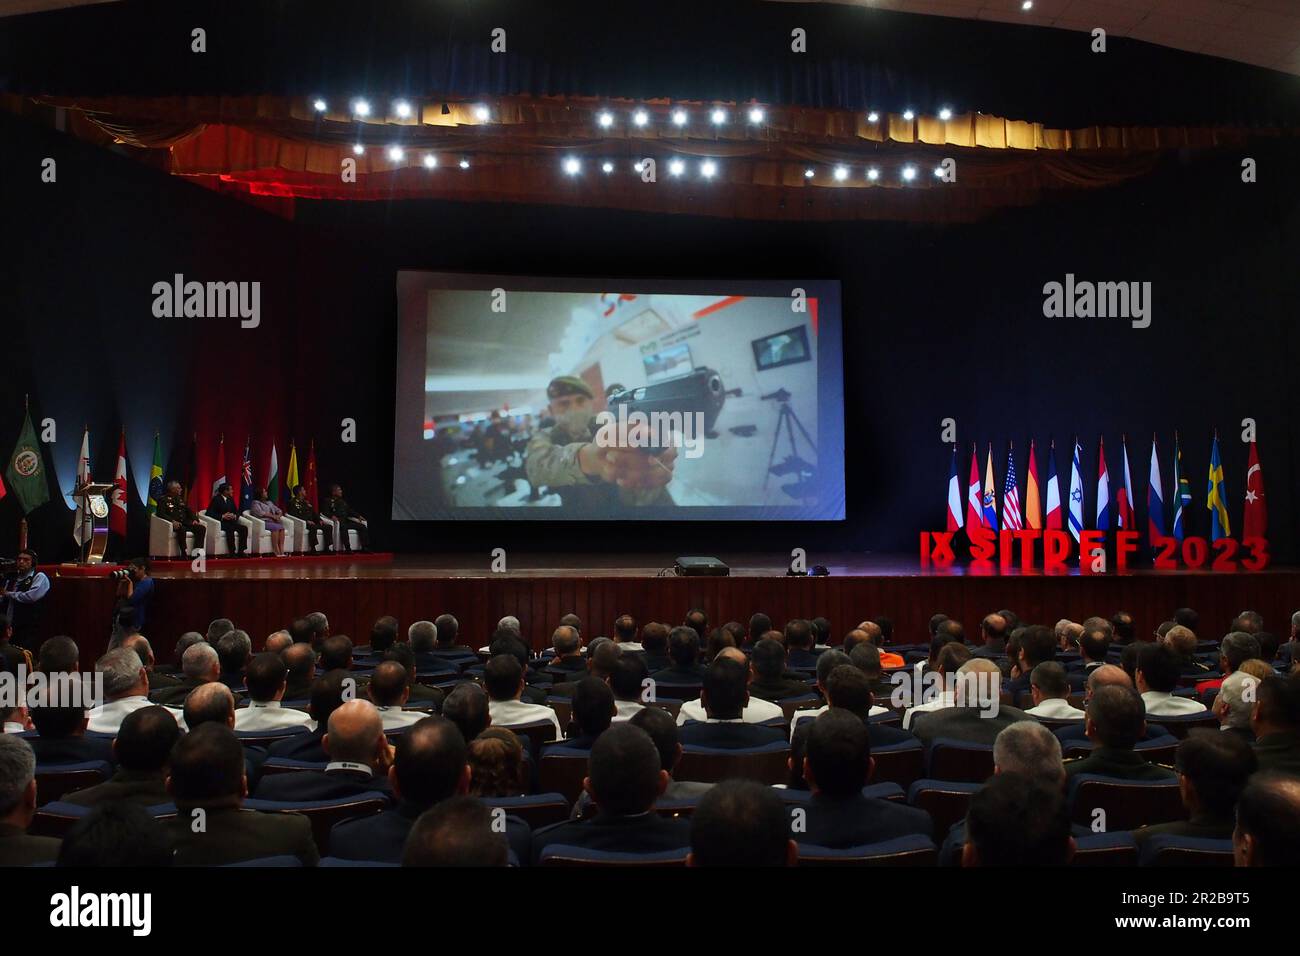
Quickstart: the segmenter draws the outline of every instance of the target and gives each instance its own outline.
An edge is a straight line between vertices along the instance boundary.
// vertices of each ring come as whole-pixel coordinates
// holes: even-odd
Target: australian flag
[[[245,511],[250,508],[253,498],[251,450],[250,443],[246,441],[246,446],[243,457],[241,472],[240,497],[240,510]]]

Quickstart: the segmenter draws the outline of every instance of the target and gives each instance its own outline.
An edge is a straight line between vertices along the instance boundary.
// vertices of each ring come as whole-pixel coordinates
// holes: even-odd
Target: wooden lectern
[[[110,484],[98,484],[89,482],[73,490],[72,497],[80,500],[82,520],[81,557],[78,563],[84,565],[102,564],[108,541],[108,527],[109,505],[104,495],[114,487]]]

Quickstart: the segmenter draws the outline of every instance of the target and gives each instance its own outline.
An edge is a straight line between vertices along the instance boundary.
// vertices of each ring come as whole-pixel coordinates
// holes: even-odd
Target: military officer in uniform
[[[340,539],[343,549],[349,553],[353,550],[350,544],[349,530],[356,530],[361,551],[368,550],[368,527],[364,517],[352,509],[343,496],[341,485],[333,484],[330,488],[328,497],[323,508],[323,513],[327,516],[338,520],[340,529]]]
[[[158,501],[156,513],[159,517],[170,522],[177,541],[179,553],[184,556],[188,556],[186,544],[186,532],[192,534],[194,547],[203,549],[206,529],[193,510],[189,508],[183,496],[180,482],[174,480],[167,483],[165,495]]]
[[[328,551],[328,541],[324,524],[320,521],[320,514],[307,497],[304,485],[298,484],[292,490],[292,496],[286,508],[287,513],[306,523],[306,546],[302,549],[310,553],[314,552],[320,541]]]
[[[537,431],[527,445],[525,466],[528,480],[536,488],[542,485],[559,494],[566,509],[605,515],[627,506],[670,506],[674,503],[665,486],[672,480],[677,451],[675,447],[659,450],[649,448],[605,447],[595,442],[597,427],[591,387],[577,376],[555,377],[547,386],[548,410],[556,424]]]

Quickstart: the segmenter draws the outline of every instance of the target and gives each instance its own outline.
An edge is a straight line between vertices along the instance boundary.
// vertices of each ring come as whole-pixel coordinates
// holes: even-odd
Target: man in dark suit
[[[317,671],[316,654],[310,643],[294,643],[279,653],[286,668],[286,685],[283,700],[298,701],[309,699]],[[322,674],[329,669],[322,667]]]
[[[377,791],[392,797],[387,772],[392,763],[392,748],[385,737],[382,719],[374,705],[365,700],[350,700],[331,713],[322,746],[330,759],[324,770],[271,774],[262,778],[255,792],[258,799],[300,802],[352,798],[364,793]]]
[[[235,726],[236,716],[235,700],[228,687],[219,682],[211,682],[198,687],[187,696],[183,710],[183,719],[186,728],[191,731],[207,723],[215,723],[233,730]],[[262,765],[267,758],[267,751],[256,747],[246,747],[244,751],[245,774],[248,788],[254,790],[260,777]]]
[[[701,644],[699,635],[690,627],[680,626],[675,628],[669,633],[668,650],[672,665],[651,673],[650,677],[657,683],[661,682],[669,684],[698,684],[703,678],[705,666],[698,661]]]
[[[557,844],[622,853],[653,853],[688,848],[690,840],[689,823],[683,819],[663,817],[654,812],[653,805],[669,784],[669,774],[662,769],[659,752],[649,734],[630,723],[620,723],[603,733],[593,746],[589,763],[589,774],[582,785],[597,808],[596,817],[585,821],[568,821],[541,828],[532,836],[531,861],[537,865],[548,846]]]
[[[730,780],[718,784],[703,797],[691,817],[691,852],[687,858],[687,866],[760,867],[797,866],[798,846],[789,836],[789,812],[774,789],[749,780]]]
[[[224,482],[218,488],[205,513],[208,517],[218,520],[226,538],[228,550],[231,556],[242,556],[247,544],[247,528],[239,521],[238,504],[232,496],[232,486]]]
[[[1255,752],[1260,770],[1277,772],[1300,777],[1300,676],[1292,675],[1287,677],[1273,676],[1267,677],[1257,686],[1255,707],[1250,720],[1256,737]]]
[[[586,674],[587,665],[581,654],[581,640],[578,633],[574,628],[562,625],[555,630],[552,636],[552,645],[556,653],[544,670],[551,673],[556,682],[561,682],[578,679]]]
[[[982,644],[972,649],[972,656],[992,659],[1001,658],[1006,655],[1007,624],[1004,618],[997,614],[988,614],[981,623],[981,630]]]
[[[705,673],[701,694],[701,702],[707,716],[706,722],[688,721],[680,728],[679,735],[683,745],[727,749],[741,749],[761,746],[786,740],[784,729],[745,722],[742,715],[749,698],[748,687],[748,668],[737,661],[723,657],[713,662]]]
[[[569,736],[552,746],[590,751],[598,737],[608,729],[617,710],[613,692],[606,682],[595,677],[584,677],[579,681],[572,697],[571,722],[567,731]],[[547,747],[541,753],[545,756]]]
[[[221,671],[218,680],[229,688],[234,693],[242,693],[246,689],[244,673],[252,653],[252,641],[247,633],[238,629],[233,629],[220,637],[215,646],[218,654]]]
[[[1017,655],[1013,662],[1017,675],[1010,680],[1006,688],[1013,701],[1018,701],[1021,694],[1029,695],[1031,688],[1031,673],[1037,664],[1056,659],[1057,642],[1053,629],[1040,625],[1026,627],[1019,635]],[[1068,675],[1073,690],[1082,687],[1083,679],[1081,675]]]
[[[1085,708],[1094,691],[1103,686],[1118,686],[1133,690],[1132,678],[1118,665],[1106,664],[1101,667],[1093,669],[1088,675],[1085,685]],[[1085,721],[1078,721],[1067,726],[1056,729],[1055,734],[1063,745],[1086,741]],[[1168,729],[1162,725],[1149,722],[1145,726],[1145,731],[1139,742],[1170,735]]]
[[[399,624],[396,618],[390,615],[384,615],[377,619],[372,626],[369,644],[356,646],[353,653],[357,658],[377,657],[381,655],[397,641]]]
[[[112,741],[102,738],[86,738],[84,734],[88,721],[88,714],[83,707],[56,707],[31,705],[28,711],[38,736],[27,739],[40,765],[97,761],[114,762]]]
[[[670,630],[666,625],[656,622],[649,622],[641,628],[641,644],[647,670],[650,674],[671,666],[672,661],[668,654],[668,647]]]
[[[1001,672],[995,663],[986,658],[972,658],[956,670],[954,706],[915,714],[910,729],[927,745],[940,738],[948,738],[975,744],[992,744],[1001,731],[1016,721],[1033,719],[1020,709],[1000,704]]]
[[[1063,866],[1074,856],[1075,844],[1064,795],[1057,784],[1018,773],[999,773],[973,795],[965,822],[968,835],[962,854],[962,866],[967,867],[992,866]]]
[[[38,799],[35,775],[35,756],[26,740],[11,734],[0,734],[0,866],[25,866],[33,864],[53,862],[58,854],[60,841],[54,838],[27,835],[26,831],[35,815]]]
[[[803,619],[794,619],[787,623],[784,630],[785,642],[787,653],[787,667],[798,670],[815,670],[817,662],[817,655],[814,651],[815,639],[811,623]]]
[[[182,658],[182,670],[183,676],[177,684],[173,686],[151,691],[149,697],[153,703],[168,706],[181,707],[191,691],[204,684],[218,681],[221,675],[220,659],[217,650],[205,641],[191,645],[185,652]]]
[[[794,674],[786,671],[786,650],[780,642],[770,639],[759,639],[753,646],[750,658],[755,677],[750,684],[750,695],[774,702],[787,698],[807,695],[814,692],[814,688]]]
[[[417,622],[409,631],[409,645],[417,671],[421,674],[455,676],[460,673],[460,666],[448,658],[446,654],[439,651],[436,645],[437,629],[429,622]],[[527,666],[527,652],[525,647],[525,666]]]
[[[1110,641],[1107,631],[1095,627],[1084,630],[1078,641],[1080,658],[1065,665],[1069,671],[1083,674],[1085,679],[1096,669],[1106,664]]]
[[[306,866],[316,866],[319,857],[309,821],[304,816],[242,810],[242,803],[248,792],[243,749],[231,729],[211,721],[181,737],[172,753],[166,786],[178,808],[178,815],[166,825],[175,843],[177,865],[219,865],[270,856],[294,855]]]
[[[1164,834],[1213,839],[1230,839],[1234,828],[1234,810],[1241,792],[1256,769],[1256,759],[1250,746],[1241,736],[1210,729],[1196,728],[1178,746],[1175,761],[1182,801],[1188,815],[1187,819],[1142,827],[1133,833],[1140,849],[1150,837]]]
[[[826,678],[826,689],[827,709],[835,708],[849,711],[859,717],[867,727],[872,748],[917,741],[916,735],[897,727],[871,721],[871,711],[874,706],[874,697],[870,679],[866,673],[853,665],[841,665],[834,668]],[[809,722],[805,720],[796,725],[796,730]]]
[[[572,697],[581,681],[589,677],[604,681],[609,680],[622,657],[624,653],[620,645],[608,638],[598,637],[588,647],[587,661],[584,669],[570,672],[569,678],[550,687],[549,696]]]
[[[460,624],[454,615],[446,613],[437,617],[433,622],[436,638],[433,654],[458,667],[477,661],[477,655],[473,648],[456,643]],[[413,640],[411,632],[418,626],[426,625],[430,622],[416,622],[408,631],[408,640]]]
[[[509,845],[494,827],[493,812],[479,800],[468,796],[453,796],[433,806],[416,820],[409,833],[401,861],[403,867],[506,867],[509,863]]]
[[[803,767],[803,776],[812,794],[806,813],[799,818],[803,826],[792,828],[791,836],[799,843],[832,848],[844,848],[879,842],[910,834],[932,836],[932,823],[928,814],[923,811],[884,800],[865,797],[862,792],[870,777],[873,765],[868,730],[859,716],[834,707],[816,718],[808,732]]]
[[[421,683],[417,678],[417,670],[409,644],[399,641],[387,649],[383,654],[382,661],[394,661],[402,665],[407,680],[408,703],[437,712],[441,709],[446,693],[443,689]]]
[[[1067,777],[1072,778],[1082,773],[1096,774],[1128,780],[1167,780],[1176,777],[1173,770],[1149,762],[1133,748],[1144,732],[1145,710],[1141,697],[1131,689],[1112,685],[1096,689],[1087,704],[1084,734],[1097,745],[1087,757],[1070,760],[1065,763]]]
[[[349,675],[343,671],[334,671],[317,678],[312,687],[308,708],[308,712],[316,725],[314,730],[303,734],[296,734],[272,744],[267,752],[269,757],[315,762],[325,764],[329,759],[324,749],[323,740],[330,718],[334,711],[344,703],[344,681]]]
[[[113,777],[106,782],[65,795],[63,799],[67,802],[83,806],[93,806],[112,801],[126,801],[145,807],[171,802],[164,782],[171,750],[180,736],[180,729],[173,715],[162,706],[150,706],[134,711],[123,720],[117,736],[111,743],[118,767]]]

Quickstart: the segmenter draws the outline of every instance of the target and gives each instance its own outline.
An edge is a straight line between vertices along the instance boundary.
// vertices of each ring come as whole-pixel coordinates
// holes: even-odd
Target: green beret
[[[584,395],[590,399],[594,398],[594,394],[587,383],[577,376],[566,375],[553,378],[547,387],[547,396],[551,399],[578,394]]]

